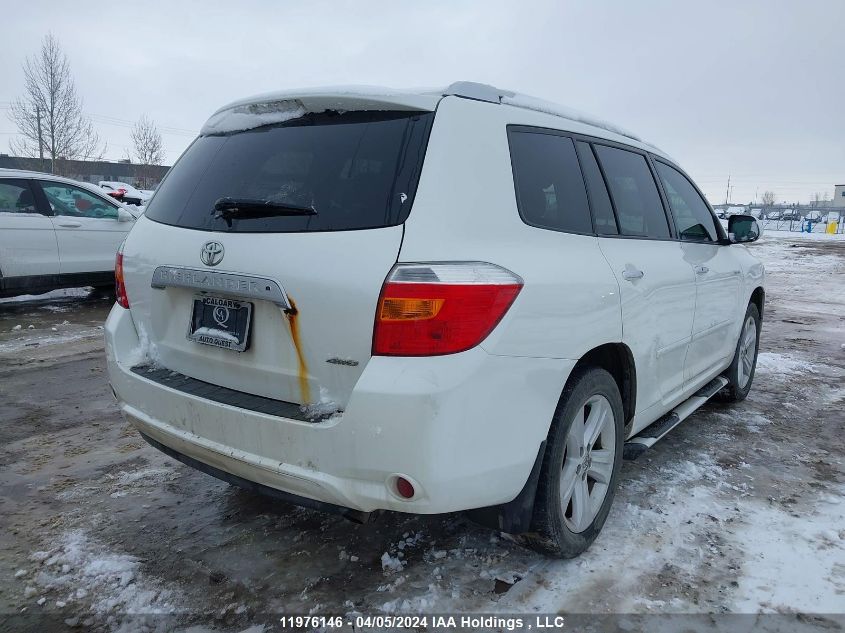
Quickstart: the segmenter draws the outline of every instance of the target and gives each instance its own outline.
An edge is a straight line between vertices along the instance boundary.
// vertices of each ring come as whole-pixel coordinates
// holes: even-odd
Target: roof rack
[[[486,84],[467,81],[459,81],[451,84],[442,92],[443,96],[457,96],[463,98],[492,103],[501,104],[544,113],[575,121],[611,132],[647,144],[638,136],[618,126],[557,104]]]

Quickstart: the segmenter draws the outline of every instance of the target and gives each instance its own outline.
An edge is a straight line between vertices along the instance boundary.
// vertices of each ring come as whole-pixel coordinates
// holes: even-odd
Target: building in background
[[[832,202],[832,206],[839,209],[845,209],[845,184],[835,185],[834,197]]]
[[[81,181],[96,184],[101,181],[113,181],[124,182],[135,187],[145,189],[152,189],[156,188],[170,167],[166,166],[141,165],[125,161],[112,162],[108,161],[58,160],[56,174]],[[42,162],[39,158],[16,157],[5,154],[0,154],[0,168],[19,169],[49,173],[50,163],[47,159]]]

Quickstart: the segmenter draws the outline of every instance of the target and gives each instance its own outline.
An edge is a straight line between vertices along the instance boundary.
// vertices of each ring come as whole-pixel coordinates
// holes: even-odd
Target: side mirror
[[[749,243],[758,240],[761,234],[761,229],[756,219],[750,215],[732,215],[728,220],[728,236],[729,242],[733,244],[742,243]]]
[[[134,221],[135,217],[131,213],[125,209],[120,208],[122,209],[118,209],[118,214],[117,218],[119,222],[125,222]]]

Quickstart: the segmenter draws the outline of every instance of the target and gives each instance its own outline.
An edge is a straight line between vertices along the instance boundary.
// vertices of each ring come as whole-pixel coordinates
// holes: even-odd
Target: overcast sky
[[[331,2],[232,1],[28,2],[0,0],[5,25],[0,45],[0,151],[6,151],[16,127],[8,118],[8,104],[23,92],[22,61],[36,51],[46,31],[57,36],[67,55],[85,108],[108,145],[107,158],[125,157],[131,124],[145,113],[163,129],[168,163],[173,163],[214,109],[235,98],[276,89],[331,84],[377,84],[398,87],[447,84],[459,79],[485,82],[566,104],[622,125],[664,149],[692,175],[714,204],[724,202],[728,175],[732,176],[732,201],[745,202],[771,188],[781,201],[808,200],[814,192],[833,194],[833,185],[845,182],[845,0],[758,1],[682,0],[555,1]]]

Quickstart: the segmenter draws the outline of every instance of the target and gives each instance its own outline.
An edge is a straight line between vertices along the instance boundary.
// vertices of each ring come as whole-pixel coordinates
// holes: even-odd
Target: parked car
[[[92,185],[42,173],[7,169],[0,169],[0,296],[12,296],[20,294],[40,294],[54,289],[81,286],[114,286],[113,269],[118,247],[134,223],[136,215]]]
[[[107,191],[111,196],[115,193],[119,194],[121,202],[138,206],[145,205],[151,197],[151,193],[140,190],[126,183],[114,181],[99,181],[99,186]]]
[[[123,199],[126,192],[124,188],[113,189],[109,187],[102,187],[107,195],[123,203]]]
[[[819,223],[824,221],[824,217],[821,211],[816,210],[812,210],[808,212],[803,216],[804,220],[812,224]]]
[[[575,556],[587,548],[606,521],[624,455],[634,458],[716,393],[733,402],[745,398],[753,381],[764,298],[764,268],[743,244],[760,236],[754,217],[733,215],[726,234],[698,188],[666,154],[611,125],[490,86],[459,81],[441,92],[423,93],[332,89],[289,92],[237,102],[215,113],[163,182],[121,249],[117,262],[118,300],[106,323],[109,378],[123,413],[155,448],[208,474],[284,500],[362,520],[379,510],[426,514],[470,510],[472,516],[553,556]]]

